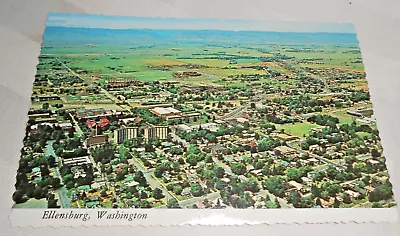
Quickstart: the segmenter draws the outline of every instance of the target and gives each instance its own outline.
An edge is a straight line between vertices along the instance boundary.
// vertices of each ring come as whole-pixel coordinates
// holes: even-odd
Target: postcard
[[[314,222],[361,221],[385,221],[396,218],[396,205],[372,106],[361,53],[354,26],[349,23],[271,22],[266,21],[135,17],[70,14],[49,14],[37,67],[19,165],[16,170],[15,192],[10,197],[14,202],[11,218],[13,225],[156,225],[211,224],[228,218],[238,224],[294,222],[304,222],[303,215],[314,216]]]

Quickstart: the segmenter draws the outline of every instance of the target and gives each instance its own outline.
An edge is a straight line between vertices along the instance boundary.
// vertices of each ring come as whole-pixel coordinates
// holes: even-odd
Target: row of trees
[[[318,115],[314,115],[308,118],[307,121],[309,122],[316,123],[319,125],[323,126],[336,127],[336,123],[337,125],[339,123],[339,119],[335,117],[329,115],[319,114]]]

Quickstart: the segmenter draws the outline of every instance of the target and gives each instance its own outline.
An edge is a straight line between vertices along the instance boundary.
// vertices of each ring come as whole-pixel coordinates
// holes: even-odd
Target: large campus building
[[[167,139],[168,133],[168,126],[156,126],[149,124],[144,127],[128,127],[122,126],[121,128],[114,131],[114,142],[119,144],[128,139],[133,139],[141,137],[146,140],[157,139],[158,139],[162,140]]]
[[[170,107],[157,107],[151,110],[150,111],[154,114],[160,117],[161,117],[166,120],[170,119],[179,118],[182,116],[182,112],[174,108]]]
[[[103,143],[107,142],[108,138],[108,136],[106,135],[94,135],[92,136],[93,135],[89,136],[88,137],[86,141],[87,141],[87,147],[91,147],[97,145],[103,144]]]

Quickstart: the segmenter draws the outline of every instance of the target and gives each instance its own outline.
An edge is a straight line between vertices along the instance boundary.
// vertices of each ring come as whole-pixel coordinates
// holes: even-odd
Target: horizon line
[[[46,25],[46,29],[49,28],[57,28],[78,29],[92,29],[113,30],[141,30],[162,31],[215,31],[236,32],[255,32],[276,33],[283,33],[304,34],[343,34],[356,35],[356,32],[338,32],[320,31],[314,32],[316,31],[306,31],[302,32],[290,31],[283,31],[261,30],[243,30],[221,29],[171,29],[165,28],[165,29],[143,28],[113,28],[93,27],[89,27],[69,26],[68,26]]]
[[[209,30],[232,31],[259,32],[282,32],[305,33],[342,33],[355,34],[356,32],[354,24],[349,22],[312,22],[290,21],[264,20],[242,19],[196,18],[151,17],[124,16],[110,15],[86,14],[56,13],[49,13],[46,23],[46,26],[73,28],[90,28],[113,29],[133,29],[172,30]]]

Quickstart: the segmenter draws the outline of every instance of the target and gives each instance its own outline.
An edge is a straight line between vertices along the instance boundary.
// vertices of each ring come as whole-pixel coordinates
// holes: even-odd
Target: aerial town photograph
[[[24,139],[16,175],[15,190],[12,196],[13,208],[135,208],[225,209],[330,208],[390,208],[396,206],[372,105],[358,40],[352,24],[266,22],[230,20],[154,18],[69,14],[50,14],[47,22],[33,86]]]

